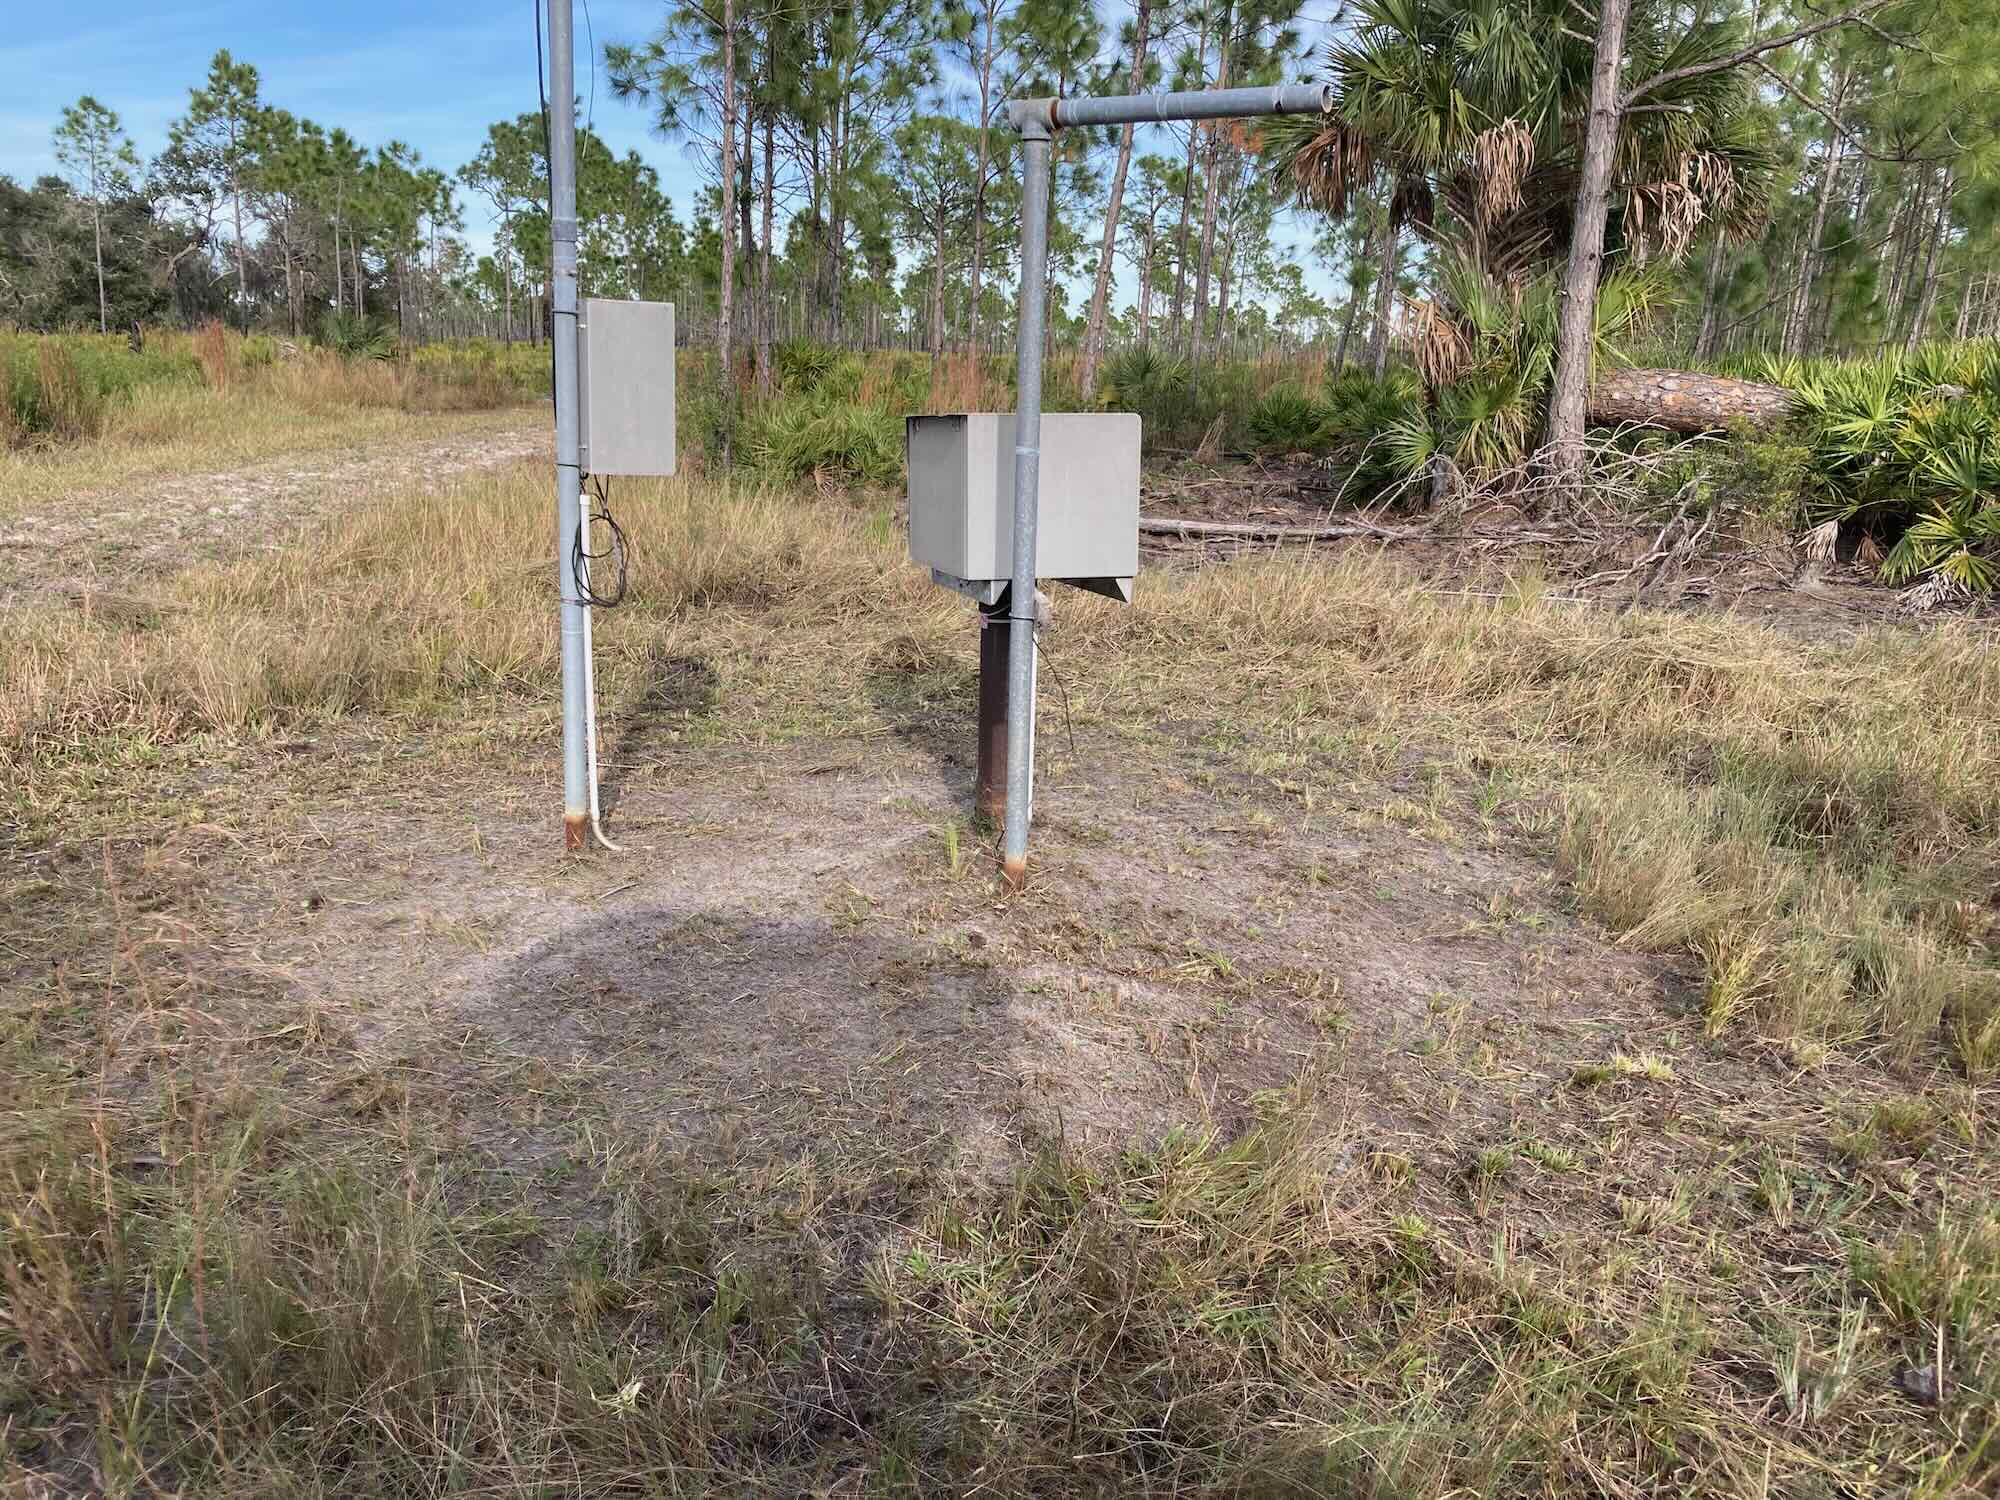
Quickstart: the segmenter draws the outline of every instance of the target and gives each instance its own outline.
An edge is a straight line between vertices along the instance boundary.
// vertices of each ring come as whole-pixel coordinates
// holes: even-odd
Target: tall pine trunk
[[[232,111],[229,132],[230,168],[230,182],[233,210],[238,283],[238,310],[243,329],[247,332],[249,327],[249,306],[247,296],[247,277],[243,230],[242,197],[238,164],[240,126]]]
[[[1157,212],[1148,221],[1144,242],[1139,285],[1137,337],[1141,347],[1149,346],[1152,303]]]
[[[1953,188],[1952,169],[1948,166],[1944,169],[1937,197],[1937,206],[1916,307],[1905,347],[1908,354],[1916,352],[1928,327],[1936,299],[1940,250],[1949,228],[1949,211]]]
[[[1782,339],[1782,353],[1792,357],[1803,353],[1810,320],[1811,297],[1817,266],[1822,254],[1821,244],[1832,197],[1844,158],[1845,140],[1840,127],[1841,111],[1850,75],[1845,69],[1838,76],[1831,101],[1821,171],[1810,228]]]
[[[775,196],[775,110],[767,107],[763,113],[763,175],[762,238],[759,267],[758,378],[760,393],[768,397],[773,389],[772,351],[774,314],[772,285]],[[774,43],[767,27],[767,54]]]
[[[1718,299],[1726,236],[1718,229],[1714,237],[1705,278],[1702,312],[1695,345],[1695,356],[1698,361],[1710,359],[1714,355],[1720,327]]]
[[[980,110],[973,208],[973,247],[969,283],[967,348],[977,352],[980,328],[980,301],[984,266],[986,221],[985,206],[991,157],[990,140],[992,77],[995,50],[994,9],[990,2],[984,14],[984,30],[978,69]]]
[[[1559,314],[1558,343],[1548,433],[1557,469],[1570,474],[1580,473],[1585,459],[1586,407],[1592,368],[1595,311],[1602,270],[1609,197],[1620,124],[1620,73],[1631,0],[1601,0],[1593,65],[1590,107],[1587,119],[1569,256]]]
[[[1826,212],[1834,200],[1834,186],[1840,177],[1840,167],[1846,158],[1846,138],[1840,134],[1840,105],[1848,89],[1848,74],[1843,71],[1835,85],[1826,123],[1826,149],[1820,163],[1820,187],[1812,199],[1812,226],[1806,235],[1806,252],[1798,270],[1798,286],[1792,287],[1792,304],[1784,322],[1784,353],[1793,355],[1806,353],[1806,330],[1812,326],[1812,280],[1820,262],[1820,240],[1826,237]]]
[[[1912,226],[1922,222],[1928,191],[1928,167],[1899,206],[1893,231],[1896,246],[1889,286],[1884,303],[1884,318],[1882,343],[1885,347],[1894,340],[1900,325],[1910,262],[1919,236],[1912,233]]]
[[[720,134],[721,155],[720,272],[718,335],[724,418],[721,437],[722,460],[726,467],[732,459],[734,395],[733,363],[735,242],[737,210],[735,59],[735,0],[723,0],[722,27],[722,111]]]
[[[1121,130],[1118,153],[1106,210],[1106,220],[1087,325],[1079,379],[1081,394],[1086,402],[1094,397],[1104,338],[1108,301],[1114,264],[1115,245],[1123,197],[1134,146],[1135,127],[1129,123]],[[1135,35],[1131,67],[1130,92],[1139,92],[1144,84],[1152,0],[1137,0]]]
[[[738,318],[749,355],[754,361],[757,344],[757,317],[752,269],[757,253],[757,241],[753,216],[755,212],[754,166],[756,159],[754,131],[756,108],[747,97],[740,111],[742,131],[741,155],[736,166],[739,174],[737,203],[739,216],[738,245],[745,307],[739,310]]]
[[[941,356],[944,339],[944,266],[946,242],[946,216],[940,211],[934,245],[934,259],[931,298],[931,331],[929,352],[934,360]]]
[[[1820,299],[1820,306],[1812,341],[1808,347],[1823,354],[1831,349],[1834,324],[1838,307],[1837,287],[1825,282],[1825,257],[1823,253],[1820,269],[1821,283],[1828,288]],[[1854,172],[1855,190],[1847,209],[1850,243],[1858,236],[1858,227],[1865,222],[1865,211],[1868,201],[1870,175],[1863,166]]]
[[[834,343],[844,341],[846,226],[844,193],[847,185],[848,154],[852,149],[851,93],[843,89],[836,114],[839,130],[834,157],[834,169],[830,193],[831,224],[832,280],[829,299],[829,316]]]
[[[1362,287],[1350,276],[1350,294],[1334,361],[1334,368],[1336,375],[1345,368],[1352,335],[1358,323],[1363,297]],[[1374,257],[1378,244],[1379,221],[1371,219],[1368,233],[1361,249],[1361,264],[1368,264]]]
[[[1177,346],[1181,343],[1184,329],[1185,298],[1187,287],[1187,260],[1190,247],[1189,231],[1192,206],[1192,194],[1195,171],[1197,128],[1190,123],[1187,156],[1179,221],[1176,233],[1176,268],[1171,320],[1171,335]]]
[[[105,280],[102,244],[101,205],[93,191],[92,211],[94,238],[96,277],[100,306],[100,334],[108,332],[108,303]]]
[[[1205,165],[1203,222],[1196,281],[1191,359],[1195,364],[1200,361],[1207,331],[1208,297],[1212,271],[1218,206],[1221,162],[1224,145],[1222,122],[1211,122]],[[1227,88],[1230,62],[1230,35],[1233,7],[1226,0],[1217,36],[1218,55],[1215,88]]]

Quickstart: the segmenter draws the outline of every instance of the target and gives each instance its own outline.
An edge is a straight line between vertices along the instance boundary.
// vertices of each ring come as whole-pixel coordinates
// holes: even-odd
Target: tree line
[[[1045,0],[668,0],[651,34],[607,43],[601,58],[612,97],[702,164],[702,184],[682,217],[639,152],[616,153],[585,123],[579,133],[580,271],[587,294],[675,299],[685,328],[768,382],[774,344],[789,339],[993,351],[1011,338],[1020,188],[1006,99],[1328,78],[1337,102],[1328,120],[1065,131],[1057,142],[1050,242],[1051,338],[1077,345],[1088,392],[1112,343],[1146,343],[1188,358],[1311,344],[1378,369],[1414,339],[1468,259],[1499,286],[1574,257],[1578,228],[1601,209],[1596,272],[1649,261],[1664,280],[1656,337],[1687,357],[1860,350],[2000,332],[2000,128],[1999,22],[1982,0],[1866,0],[1837,14],[1794,0],[1364,0],[1317,24],[1296,0],[1130,0],[1121,14]],[[546,318],[548,242],[544,119],[534,111],[491,125],[475,158],[447,172],[401,141],[371,147],[264,100],[256,68],[220,51],[154,160],[142,163],[111,107],[85,97],[55,125],[57,176],[23,187],[0,178],[0,319],[43,328],[175,317],[311,334],[329,317],[387,320],[417,339],[474,332],[536,338]],[[490,222],[490,251],[475,253],[466,232],[472,215]]]

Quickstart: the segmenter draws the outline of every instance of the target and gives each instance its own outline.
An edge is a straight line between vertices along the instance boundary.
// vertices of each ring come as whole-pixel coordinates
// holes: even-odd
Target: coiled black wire
[[[608,483],[604,478],[586,476],[594,505],[581,517],[571,551],[571,562],[573,581],[580,597],[594,608],[613,608],[623,602],[628,584],[627,547],[625,535],[609,509]],[[605,594],[598,591],[596,563],[608,558],[615,564],[616,586]],[[587,550],[593,524],[603,526],[608,534],[608,546],[602,551]]]

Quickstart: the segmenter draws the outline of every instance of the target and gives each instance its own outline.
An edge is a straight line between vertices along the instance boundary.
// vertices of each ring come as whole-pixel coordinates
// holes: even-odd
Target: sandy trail
[[[95,497],[36,503],[0,522],[0,601],[38,593],[112,590],[245,549],[277,547],[304,522],[421,482],[427,484],[516,462],[550,446],[546,414],[532,409],[470,417],[466,428],[438,436],[368,444],[365,448],[289,454],[230,469],[147,477]]]

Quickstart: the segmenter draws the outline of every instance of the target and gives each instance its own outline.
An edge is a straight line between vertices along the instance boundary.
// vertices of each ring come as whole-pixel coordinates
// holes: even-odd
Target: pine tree
[[[53,155],[70,176],[75,193],[89,206],[92,223],[100,332],[108,331],[108,300],[106,295],[103,224],[105,204],[109,198],[129,196],[134,190],[134,177],[140,166],[134,146],[124,133],[117,114],[87,94],[65,110],[53,136]]]

